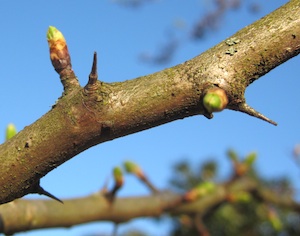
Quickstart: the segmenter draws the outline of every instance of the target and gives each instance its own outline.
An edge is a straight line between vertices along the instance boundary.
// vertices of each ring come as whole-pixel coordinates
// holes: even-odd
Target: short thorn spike
[[[63,204],[63,201],[53,195],[47,191],[45,190],[40,186],[39,187],[37,191],[38,194],[47,196],[48,197],[59,202]]]
[[[97,67],[97,54],[98,53],[94,52],[93,61],[91,72],[89,75],[89,79],[87,85],[86,84],[85,89],[87,92],[91,91],[91,92],[97,89],[98,87],[97,82],[98,78]]]
[[[274,121],[268,118],[262,114],[256,111],[256,110],[245,103],[240,103],[242,104],[239,104],[237,108],[235,108],[233,109],[247,114],[255,117],[265,121],[274,125],[277,126],[277,123]]]
[[[36,193],[42,195],[44,195],[63,204],[63,201],[53,195],[47,191],[43,189],[40,185],[40,181],[38,181],[34,187],[32,189],[31,193]]]
[[[92,67],[91,74],[92,75],[96,77],[98,77],[97,72],[97,54],[98,53],[94,52],[93,61]]]

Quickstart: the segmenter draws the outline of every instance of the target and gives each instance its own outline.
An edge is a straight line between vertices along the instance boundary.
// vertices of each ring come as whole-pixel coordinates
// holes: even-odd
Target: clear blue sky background
[[[287,2],[287,0],[276,0],[258,1],[262,9],[256,14],[251,14],[248,10],[248,0],[239,11],[229,11],[222,20],[219,29],[210,33],[201,41],[190,41],[188,35],[193,25],[199,17],[205,13],[207,1],[162,0],[147,4],[137,9],[124,8],[109,1],[37,1],[11,1],[0,1],[0,16],[1,38],[0,51],[1,105],[0,130],[3,129],[3,143],[5,126],[10,122],[14,122],[19,130],[32,123],[48,111],[62,92],[62,85],[50,62],[46,37],[46,32],[49,25],[55,26],[62,31],[67,40],[72,59],[73,68],[83,86],[86,84],[91,65],[93,52],[97,50],[99,58],[99,79],[107,82],[123,81],[154,72],[183,62],[197,55]],[[209,120],[202,116],[198,116],[174,122],[99,145],[79,155],[50,173],[40,181],[43,187],[61,199],[88,195],[99,190],[111,172],[112,168],[127,159],[134,160],[142,166],[154,184],[161,188],[166,188],[168,181],[172,175],[171,166],[186,157],[194,165],[212,159],[218,161],[220,170],[219,181],[226,180],[230,172],[230,164],[225,154],[230,147],[243,156],[253,151],[258,151],[259,158],[256,164],[258,169],[263,176],[271,178],[288,176],[293,182],[297,196],[300,189],[299,183],[300,169],[296,166],[292,156],[292,150],[295,144],[299,143],[300,117],[299,89],[300,85],[299,74],[300,58],[296,57],[277,68],[247,88],[246,97],[249,104],[279,123],[277,127],[252,117],[232,111],[225,111],[215,115],[214,119]],[[183,19],[186,24],[184,28],[175,32],[182,42],[178,50],[169,64],[156,66],[142,63],[138,60],[138,55],[146,51],[150,53],[157,52],[166,39],[166,30],[172,28],[174,23]],[[112,232],[112,223],[93,223],[88,225],[64,229],[26,233],[19,235],[80,235],[99,232]],[[165,223],[158,224],[150,220],[137,220],[120,227],[120,232],[132,227],[147,229],[151,235],[166,235],[169,225]],[[121,192],[120,196],[140,195],[148,193],[145,187],[132,177],[127,177],[125,186]]]

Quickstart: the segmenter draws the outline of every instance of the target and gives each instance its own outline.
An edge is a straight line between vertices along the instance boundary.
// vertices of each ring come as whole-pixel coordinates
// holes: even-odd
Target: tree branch
[[[187,214],[197,214],[204,215],[219,206],[223,203],[228,201],[228,197],[240,192],[248,192],[259,199],[261,201],[292,209],[299,212],[300,210],[300,205],[285,196],[278,195],[269,189],[261,187],[260,183],[248,177],[244,176],[224,184],[217,185],[215,190],[211,193],[191,203],[185,203],[181,201],[182,196],[176,193],[169,191],[158,192],[152,195],[146,196],[122,198],[117,198],[112,202],[107,199],[103,193],[97,193],[83,198],[73,199],[65,199],[63,205],[58,202],[51,200],[26,200],[20,199],[0,206],[1,225],[0,232],[8,234],[36,229],[59,227],[69,227],[80,224],[96,221],[111,221],[117,223],[123,223],[135,218],[144,217],[156,217],[166,213],[174,215]]]
[[[298,54],[300,50],[300,2],[294,0],[265,17],[240,31],[204,53],[182,64],[156,73],[120,83],[107,83],[96,81],[96,90],[91,93],[77,84],[77,80],[70,67],[68,67],[72,81],[67,82],[69,74],[60,74],[67,91],[50,111],[34,123],[0,146],[1,175],[0,182],[0,203],[8,202],[32,192],[40,178],[59,165],[81,152],[100,143],[190,116],[208,113],[201,102],[208,88],[219,87],[225,91],[229,102],[227,108],[243,112],[273,122],[246,105],[244,95],[247,86],[272,69]]]

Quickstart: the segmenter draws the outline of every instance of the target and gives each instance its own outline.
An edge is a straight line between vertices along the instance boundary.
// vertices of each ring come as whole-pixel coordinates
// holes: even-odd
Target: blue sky
[[[32,123],[48,111],[62,92],[62,85],[50,62],[46,37],[46,32],[49,25],[53,25],[62,31],[67,41],[72,60],[73,68],[83,87],[86,83],[91,67],[93,51],[98,51],[99,79],[106,82],[123,81],[154,72],[190,59],[287,2],[287,0],[268,1],[260,1],[261,11],[252,15],[247,9],[247,0],[240,11],[230,11],[224,16],[218,30],[210,32],[202,41],[189,41],[189,33],[193,24],[207,8],[203,7],[210,1],[159,0],[153,3],[148,3],[137,9],[124,8],[109,1],[60,1],[56,0],[46,3],[42,1],[0,1],[0,23],[2,34],[0,46],[1,108],[0,126],[3,130],[3,143],[5,126],[10,122],[15,123],[19,131]],[[202,116],[188,118],[105,143],[92,148],[74,158],[56,169],[43,178],[41,182],[43,187],[61,199],[88,195],[100,189],[109,175],[113,167],[128,159],[133,160],[140,164],[157,187],[166,188],[167,182],[172,175],[171,166],[183,158],[189,159],[194,165],[212,159],[218,161],[220,170],[219,181],[226,180],[230,172],[230,164],[225,154],[230,147],[234,149],[242,156],[256,150],[259,158],[256,165],[262,175],[269,178],[287,176],[293,181],[298,197],[300,188],[299,184],[300,170],[293,161],[292,152],[294,145],[300,142],[299,132],[300,128],[300,104],[297,99],[300,83],[298,74],[300,59],[296,57],[275,69],[248,88],[246,94],[247,102],[256,109],[277,122],[277,127],[252,117],[232,111],[226,111],[216,114],[213,120],[209,120]],[[139,62],[138,55],[144,52],[152,53],[159,51],[160,47],[166,40],[166,32],[183,19],[186,26],[175,33],[182,42],[170,63],[162,65],[151,65]],[[63,229],[25,233],[20,235],[82,235],[86,233],[111,232],[112,223],[94,223],[69,229]],[[153,235],[159,229],[160,235],[167,235],[168,224],[157,224],[149,220],[137,220],[120,227],[120,232],[132,226],[137,228],[142,227]],[[120,191],[120,196],[140,195],[148,193],[145,187],[132,177],[127,177],[125,187]]]

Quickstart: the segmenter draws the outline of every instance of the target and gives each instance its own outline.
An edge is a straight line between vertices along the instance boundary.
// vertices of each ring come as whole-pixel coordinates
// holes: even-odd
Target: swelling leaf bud
[[[234,163],[237,162],[238,162],[238,157],[236,153],[237,152],[235,152],[232,150],[228,150],[227,154],[230,160],[234,162]]]
[[[238,202],[248,203],[250,202],[252,198],[250,194],[249,193],[245,191],[241,191],[241,192],[236,193],[235,198],[237,199],[234,199]]]
[[[206,182],[204,182],[198,185],[194,188],[187,192],[184,196],[184,200],[188,201],[189,202],[194,201],[211,193],[216,189],[216,187],[215,183],[208,181]]]
[[[124,162],[124,166],[126,171],[129,173],[134,173],[139,169],[138,165],[133,162],[129,161],[125,161],[127,162]]]
[[[244,163],[248,165],[248,166],[252,166],[256,159],[257,155],[257,154],[253,152],[254,153],[251,153],[247,156],[246,157],[244,161]]]
[[[145,178],[145,176],[141,168],[135,163],[131,161],[126,161],[125,163],[124,161],[124,166],[126,171],[129,173],[131,173],[135,175],[139,178]]]
[[[280,232],[282,230],[283,226],[283,224],[280,218],[275,210],[271,210],[273,209],[269,210],[268,215],[268,219],[272,226],[276,231],[276,232]]]
[[[122,171],[120,167],[115,167],[113,170],[113,174],[115,181],[117,184],[117,185],[121,186],[123,183],[123,175]]]
[[[14,124],[11,123],[7,125],[6,132],[6,140],[9,140],[10,139],[17,134],[17,132],[16,128]]]
[[[50,43],[52,43],[56,41],[60,40],[65,42],[64,36],[63,35],[58,29],[53,26],[49,26],[47,33],[47,39],[49,43],[49,46],[51,46]]]
[[[71,68],[71,62],[69,52],[68,50],[66,41],[62,33],[56,28],[52,26],[49,26],[47,33],[47,39],[50,51],[50,58],[55,70],[60,74],[61,71],[66,68],[69,67]]]
[[[226,94],[224,90],[220,88],[212,88],[207,91],[203,99],[203,104],[206,109],[209,113],[221,111],[226,107],[228,103],[228,99]]]

